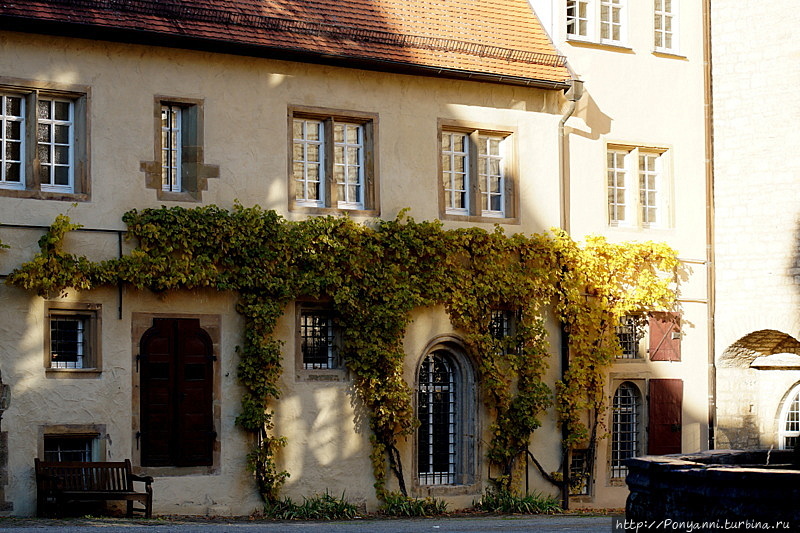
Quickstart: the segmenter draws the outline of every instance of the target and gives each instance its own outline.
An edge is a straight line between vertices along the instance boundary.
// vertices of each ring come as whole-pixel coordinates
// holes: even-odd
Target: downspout
[[[559,122],[558,135],[559,175],[560,205],[560,228],[568,234],[570,231],[570,204],[569,197],[570,185],[569,162],[566,155],[565,142],[565,124],[574,112],[577,104],[583,93],[583,81],[573,79],[569,81],[570,87],[565,92],[565,96],[569,102],[567,109]]]
[[[573,78],[570,82],[570,88],[565,92],[565,96],[569,102],[567,109],[559,122],[558,135],[559,179],[560,207],[560,228],[568,234],[570,230],[569,197],[570,186],[569,173],[569,163],[565,147],[565,123],[572,115],[583,93],[583,82]],[[569,510],[569,474],[568,451],[562,444],[562,509]],[[561,377],[563,381],[569,366],[569,335],[562,323],[560,343],[561,367]],[[568,431],[566,425],[562,425],[562,443],[567,441]]]
[[[708,386],[709,390],[708,407],[708,449],[715,449],[716,405],[715,328],[715,244],[714,164],[713,123],[713,90],[711,32],[711,0],[703,0],[703,38],[704,90],[705,146],[706,226],[707,268],[708,304]]]

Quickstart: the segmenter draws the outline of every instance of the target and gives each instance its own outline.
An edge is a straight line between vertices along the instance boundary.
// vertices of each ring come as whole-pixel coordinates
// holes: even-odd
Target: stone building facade
[[[608,379],[608,439],[601,441],[596,458],[573,454],[570,467],[587,481],[571,498],[576,506],[621,507],[626,496],[623,460],[630,455],[705,450],[709,439],[707,215],[702,10],[685,1],[675,12],[633,2],[620,7],[609,34],[598,1],[554,3],[511,0],[381,3],[362,1],[272,2],[240,1],[229,11],[199,0],[184,8],[148,0],[125,4],[87,1],[41,0],[0,6],[0,87],[11,146],[0,186],[0,239],[11,247],[0,255],[3,276],[35,255],[41,231],[63,212],[89,231],[71,232],[65,245],[96,261],[127,254],[134,245],[121,239],[123,212],[151,207],[260,205],[292,221],[318,215],[349,216],[358,222],[393,218],[406,207],[417,220],[441,219],[446,228],[503,226],[507,233],[537,233],[561,226],[577,238],[600,233],[611,241],[652,240],[668,242],[681,255],[680,313],[619,331],[630,342]],[[251,441],[235,424],[243,388],[237,381],[237,346],[242,344],[243,323],[232,294],[204,290],[157,295],[127,287],[68,292],[64,297],[45,299],[6,285],[0,286],[0,369],[13,399],[2,420],[8,443],[6,511],[22,516],[35,512],[34,457],[80,456],[87,459],[132,460],[136,470],[156,477],[155,514],[247,514],[259,508],[260,498],[245,465]],[[283,343],[282,399],[276,406],[276,428],[290,440],[279,465],[291,473],[282,494],[298,499],[327,489],[371,510],[376,508],[368,432],[346,369],[305,367],[302,339],[317,308],[300,301],[288,305],[274,333]],[[459,370],[460,390],[470,398],[459,415],[470,432],[458,468],[470,469],[460,480],[430,480],[417,469],[406,473],[414,496],[437,495],[455,508],[469,506],[489,485],[484,443],[490,439],[487,413],[477,400],[479,376],[444,308],[417,309],[403,340],[405,381],[417,388],[424,359],[443,351]],[[142,390],[160,392],[145,376],[143,355],[153,357],[165,338],[186,349],[175,360],[200,356],[210,367],[192,366],[206,384],[199,414],[213,427],[189,459],[155,447],[146,429],[155,416]],[[450,135],[476,139],[491,137],[508,147],[502,200],[488,209],[450,203],[442,186],[442,156],[455,157],[441,139]],[[335,136],[338,125],[351,132],[361,195],[350,199],[308,192],[315,182],[332,189],[333,180],[313,179],[314,147]],[[558,471],[562,461],[555,411],[546,411],[532,448],[546,472]],[[544,379],[555,384],[561,372],[558,323],[547,322],[553,357]],[[54,348],[70,335],[80,335],[82,347],[61,363]],[[525,473],[532,489],[557,494],[531,463]],[[419,456],[413,437],[399,446],[408,466]],[[653,25],[654,14],[671,22],[667,33]],[[178,150],[186,173],[169,157]],[[577,94],[575,80],[585,81],[585,94]],[[579,17],[573,3],[592,10]],[[53,137],[35,138],[40,129]]]
[[[800,380],[800,257],[798,189],[800,182],[800,161],[794,148],[796,136],[791,118],[798,115],[798,103],[788,96],[800,80],[800,74],[790,64],[800,51],[800,45],[789,34],[798,17],[788,0],[771,6],[786,13],[781,25],[768,24],[768,15],[756,7],[720,0],[712,2],[715,225],[714,244],[716,286],[715,339],[717,399],[717,448],[783,448],[792,444],[797,434],[797,388]]]

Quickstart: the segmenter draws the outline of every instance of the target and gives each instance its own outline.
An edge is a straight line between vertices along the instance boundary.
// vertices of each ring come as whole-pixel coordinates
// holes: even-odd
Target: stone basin
[[[626,518],[637,521],[652,520],[690,521],[697,523],[717,520],[774,522],[780,520],[800,525],[800,472],[792,450],[714,450],[692,454],[680,454],[661,456],[648,456],[626,460],[628,471],[626,481],[630,492],[626,504]]]

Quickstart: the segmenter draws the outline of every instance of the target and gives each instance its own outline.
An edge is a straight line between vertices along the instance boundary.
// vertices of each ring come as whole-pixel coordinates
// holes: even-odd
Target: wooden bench
[[[37,515],[46,516],[54,507],[57,514],[62,514],[68,502],[91,501],[127,501],[127,517],[132,517],[134,512],[142,512],[146,518],[152,517],[152,477],[132,474],[130,459],[123,462],[49,462],[41,461],[37,458],[35,462],[37,489]],[[145,484],[145,492],[135,492],[133,482],[141,482]],[[145,508],[134,508],[134,502],[141,502]]]

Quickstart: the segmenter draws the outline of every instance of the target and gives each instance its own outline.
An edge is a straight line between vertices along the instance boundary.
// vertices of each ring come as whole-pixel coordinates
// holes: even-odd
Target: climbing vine
[[[563,232],[532,235],[506,235],[500,227],[490,232],[474,228],[445,230],[440,222],[418,222],[401,212],[395,220],[358,224],[348,218],[318,217],[289,222],[274,212],[237,205],[230,211],[214,206],[133,210],[122,216],[137,247],[119,259],[97,262],[64,251],[66,233],[80,227],[61,214],[39,242],[41,252],[10,275],[6,282],[50,297],[68,288],[83,290],[121,283],[158,292],[206,287],[238,293],[237,309],[246,322],[242,346],[238,347],[238,377],[245,390],[237,423],[255,437],[250,459],[263,498],[274,503],[289,473],[279,469],[274,457],[288,440],[275,434],[273,406],[280,396],[282,345],[272,334],[288,303],[301,296],[329,300],[343,332],[340,351],[354,377],[355,388],[369,415],[376,492],[385,500],[389,472],[395,475],[402,495],[407,495],[397,440],[415,430],[411,388],[403,378],[404,359],[403,338],[413,309],[443,304],[476,363],[485,403],[492,417],[487,457],[498,473],[495,481],[500,488],[512,488],[515,460],[527,450],[542,413],[555,403],[560,422],[567,430],[564,449],[597,440],[597,424],[586,425],[583,416],[586,411],[603,412],[605,372],[620,349],[614,330],[622,316],[669,308],[674,305],[673,274],[677,264],[674,252],[665,245],[650,243],[614,244],[592,237],[581,247]],[[547,327],[553,317],[570,335],[570,364],[554,392],[544,381],[551,355]],[[515,326],[507,337],[491,334],[492,311],[502,310],[515,316]]]

